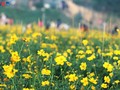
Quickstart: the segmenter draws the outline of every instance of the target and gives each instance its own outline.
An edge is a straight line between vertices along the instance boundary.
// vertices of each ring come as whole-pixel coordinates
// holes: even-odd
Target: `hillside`
[[[80,5],[91,8],[97,11],[104,12],[109,14],[118,15],[116,16],[120,17],[120,12],[119,11],[120,7],[119,3],[120,5],[120,0],[74,0],[72,1],[78,5]]]

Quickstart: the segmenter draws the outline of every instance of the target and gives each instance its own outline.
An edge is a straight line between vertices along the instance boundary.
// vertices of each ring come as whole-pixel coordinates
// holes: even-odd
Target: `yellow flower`
[[[11,52],[12,57],[11,55],[11,61],[14,62],[19,62],[20,60],[20,58],[17,51],[13,52]]]
[[[104,62],[103,67],[107,69],[108,72],[111,72],[113,70],[113,66],[107,62]]]
[[[103,88],[107,88],[108,87],[107,84],[102,83],[101,87]]]
[[[94,84],[97,84],[97,80],[92,77],[92,78],[89,79],[90,82]]]
[[[31,75],[27,74],[23,74],[22,76],[27,79],[32,78]]]
[[[86,45],[88,44],[88,40],[84,40],[82,41],[83,45],[87,46]]]
[[[95,90],[97,89],[93,86],[91,86],[91,90]]]
[[[86,77],[82,79],[81,82],[83,85],[83,86],[87,86],[88,84],[88,78]]]
[[[90,50],[86,50],[86,54],[92,54],[92,51]]]
[[[104,79],[104,80],[106,83],[110,83],[110,79],[109,76],[105,76]]]
[[[64,61],[65,63],[67,61],[65,57],[60,55],[60,56],[57,57],[56,56],[55,61],[57,65],[64,65]]]
[[[118,65],[120,65],[120,60],[118,60]]]
[[[2,46],[0,46],[0,52],[4,53],[5,51],[4,47]]]
[[[71,49],[67,49],[67,53],[72,54],[72,53]]]
[[[113,60],[118,60],[118,58],[119,57],[115,56],[114,55]]]
[[[36,90],[33,88],[23,88],[23,90]]]
[[[94,72],[93,72],[89,74],[89,77],[91,77],[95,76]]]
[[[41,50],[39,50],[37,54],[41,56],[44,56],[45,52],[42,48]]]
[[[69,66],[73,65],[71,64],[73,63],[67,62],[65,63]]]
[[[25,62],[29,62],[30,64],[31,60],[31,55],[26,58],[23,58],[24,63]]]
[[[81,50],[77,53],[80,54],[84,54],[84,52],[85,51]]]
[[[0,87],[6,87],[8,85],[4,84],[0,84]]]
[[[12,44],[16,43],[14,42],[18,40],[18,38],[16,34],[13,34],[12,36],[11,34],[10,41],[14,43]]]
[[[112,77],[113,75],[113,73],[109,73],[109,76]]]
[[[82,62],[80,66],[81,71],[82,70],[86,70],[87,65],[86,62]]]
[[[25,42],[30,42],[31,37],[30,39],[30,37],[25,37],[21,39]]]
[[[116,55],[120,55],[120,50],[114,50],[114,54]]]
[[[87,60],[92,61],[94,58],[95,60],[95,55],[93,53],[91,56],[87,58]]]
[[[71,48],[74,49],[77,47],[73,45],[72,44]]]
[[[99,54],[101,54],[101,49],[98,49],[97,52]]]
[[[4,72],[5,75],[9,78],[10,78],[14,77],[15,73],[19,71],[13,68],[15,67],[11,64],[9,65],[5,65],[3,66]]]
[[[56,40],[58,38],[54,35],[52,35],[51,38],[51,40]]]
[[[106,68],[110,65],[109,64],[108,62],[104,62],[103,67]]]
[[[51,71],[47,69],[43,68],[45,69],[42,69],[41,73],[43,74],[41,75],[50,75],[51,73]]]
[[[113,67],[110,63],[107,69],[108,72],[112,72],[113,71]]]
[[[113,81],[117,84],[120,83],[120,81],[118,80]]]
[[[46,43],[42,43],[41,46],[42,48],[46,48],[47,46],[47,44]]]
[[[62,54],[66,57],[68,57],[68,53],[66,52],[65,52]]]
[[[69,77],[69,81],[72,82],[76,81],[78,78],[75,74],[70,74]]]
[[[47,80],[48,81],[42,81],[42,86],[49,86],[50,84],[51,83]]]
[[[70,90],[76,90],[76,89],[75,85],[70,85]]]
[[[29,88],[23,88],[23,90],[29,90]]]
[[[42,49],[40,50],[39,50],[37,54],[44,57],[43,61],[44,59],[44,61],[48,61],[48,60],[50,56],[48,53],[47,53]]]

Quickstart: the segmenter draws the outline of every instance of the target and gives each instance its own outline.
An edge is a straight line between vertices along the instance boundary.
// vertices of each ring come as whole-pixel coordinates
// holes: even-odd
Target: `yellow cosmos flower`
[[[107,69],[108,72],[112,72],[113,68],[113,66],[107,62],[104,62],[103,67]]]
[[[93,53],[91,56],[87,58],[87,60],[92,61],[94,58],[95,60],[95,55]]]
[[[89,79],[90,82],[94,84],[97,84],[97,79],[94,79],[93,77]]]
[[[86,54],[92,54],[92,50],[86,50]]]
[[[6,87],[8,85],[4,84],[0,84],[0,87]]]
[[[11,61],[14,62],[19,62],[20,60],[20,58],[17,51],[13,52],[11,52],[12,57],[11,55]]]
[[[110,79],[109,76],[104,76],[104,80],[106,83],[110,83]]]
[[[78,54],[84,54],[84,52],[85,51],[82,50],[78,51]]]
[[[82,79],[81,82],[83,85],[83,86],[87,86],[88,84],[88,78],[86,77]]]
[[[107,88],[108,87],[107,84],[102,83],[101,88]]]
[[[23,88],[23,90],[36,90],[33,88]]]
[[[91,86],[91,90],[95,90],[97,89],[93,86]]]
[[[114,50],[114,54],[116,55],[120,55],[120,50]]]
[[[86,45],[88,44],[88,40],[84,40],[82,41],[83,45],[87,46]]]
[[[69,77],[69,81],[72,82],[76,81],[78,78],[75,74],[70,74]]]
[[[114,55],[113,60],[118,60],[119,59],[116,55],[115,57]]]
[[[70,90],[76,90],[76,89],[75,85],[70,85]]]
[[[67,62],[65,63],[70,67],[72,64],[73,63]]]
[[[3,46],[0,46],[0,52],[3,53],[5,52],[5,50]]]
[[[42,86],[49,86],[50,84],[51,83],[47,80],[48,81],[42,81]]]
[[[43,74],[41,75],[50,75],[51,73],[51,71],[47,69],[43,68],[45,69],[42,69],[41,73]]]
[[[28,74],[23,74],[22,76],[26,79],[32,78],[32,76]]]
[[[86,62],[82,62],[80,66],[81,71],[82,70],[86,70],[87,65]]]
[[[23,58],[24,63],[25,62],[29,62],[30,64],[31,60],[31,55],[26,58]]]
[[[9,65],[5,65],[3,66],[4,72],[5,75],[9,78],[10,78],[14,77],[15,73],[19,71],[13,68],[15,67],[11,64]]]
[[[59,65],[65,65],[63,64],[67,61],[65,57],[60,55],[61,56],[56,57],[55,60],[56,64]]]
[[[120,60],[117,61],[119,62],[117,62],[120,67]]]

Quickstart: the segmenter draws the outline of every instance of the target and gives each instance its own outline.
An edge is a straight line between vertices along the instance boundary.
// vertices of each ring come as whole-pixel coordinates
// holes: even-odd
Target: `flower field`
[[[23,28],[21,25],[5,26],[0,26],[0,82],[0,90],[120,90],[120,37],[119,35],[115,35],[111,36],[110,34],[101,32],[99,31],[91,30],[87,33],[76,30],[71,29],[70,31],[55,31],[55,29],[52,29],[48,31],[43,30],[45,29],[41,29],[36,25],[34,24],[32,28],[27,28],[27,30],[23,32]]]

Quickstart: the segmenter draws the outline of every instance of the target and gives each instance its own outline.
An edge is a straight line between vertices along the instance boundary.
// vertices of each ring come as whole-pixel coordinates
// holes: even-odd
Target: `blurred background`
[[[100,29],[102,28],[104,23],[105,23],[111,28],[116,25],[120,25],[120,0],[0,0],[0,2],[8,2],[11,4],[7,5],[1,5],[0,8],[0,14],[4,14],[3,13],[9,18],[13,19],[14,23],[19,23],[28,24],[33,22],[37,23],[40,20],[42,20],[44,24],[47,24],[47,22],[51,22],[52,21],[56,22],[58,19],[62,21],[61,22],[71,27],[79,27],[79,23],[83,23],[87,24],[90,28],[96,28]]]

